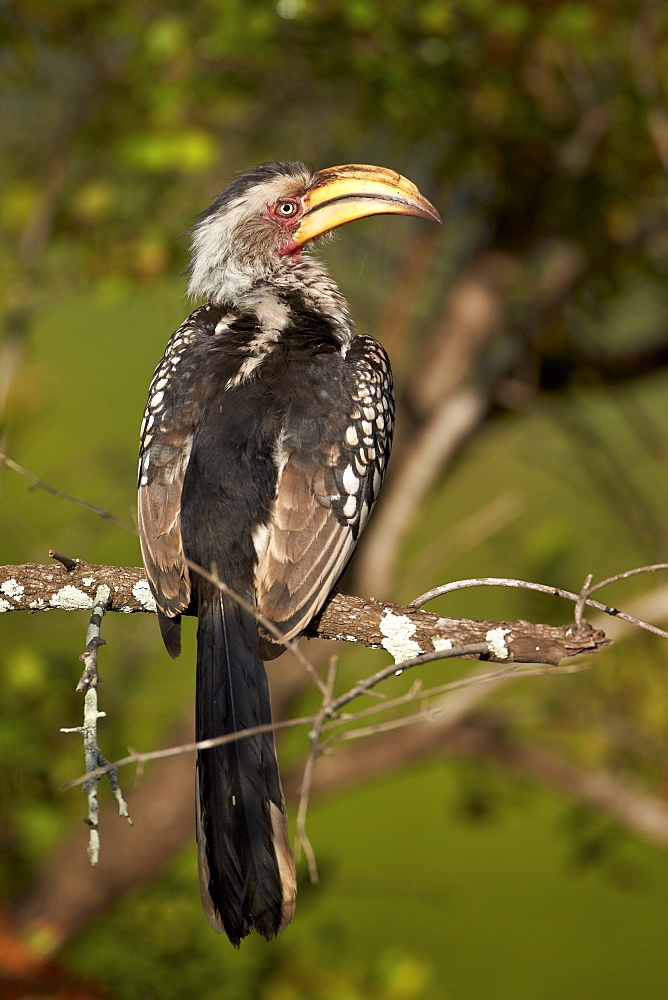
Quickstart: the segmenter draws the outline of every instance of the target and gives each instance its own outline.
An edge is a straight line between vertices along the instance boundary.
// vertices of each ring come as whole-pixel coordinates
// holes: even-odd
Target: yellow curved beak
[[[298,246],[334,228],[353,220],[376,214],[398,214],[411,215],[442,222],[438,212],[411,181],[389,168],[367,165],[351,164],[324,169],[315,175],[315,183],[303,198],[304,212],[301,220],[291,234],[293,246]]]

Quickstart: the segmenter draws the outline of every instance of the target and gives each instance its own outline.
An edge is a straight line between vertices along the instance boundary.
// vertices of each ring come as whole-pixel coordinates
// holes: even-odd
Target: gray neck
[[[257,269],[252,278],[236,272],[233,279],[218,283],[208,294],[208,300],[214,304],[228,307],[237,312],[255,312],[262,327],[279,332],[289,325],[291,313],[294,308],[302,308],[326,316],[342,346],[347,348],[355,334],[354,327],[346,300],[324,266],[319,261],[305,257],[297,264],[285,264],[273,272],[258,278]]]

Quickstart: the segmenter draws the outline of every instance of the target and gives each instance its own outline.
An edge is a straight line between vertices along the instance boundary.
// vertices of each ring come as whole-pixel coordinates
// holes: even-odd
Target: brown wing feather
[[[257,608],[291,639],[300,633],[319,610],[347,564],[371,510],[386,467],[392,438],[393,402],[389,362],[382,348],[372,339],[360,337],[353,342],[348,359],[348,383],[342,395],[341,408],[331,414],[331,425],[323,424],[321,446],[307,451],[285,445],[278,457],[278,478],[268,531],[255,542],[258,560],[255,576]]]
[[[302,631],[319,608],[339,577],[355,545],[355,539],[348,525],[339,521],[332,510],[319,504],[313,485],[315,469],[298,465],[289,459],[280,475],[272,516],[272,526],[263,555],[259,560],[255,576],[257,605],[261,613],[276,623],[290,638]]]
[[[186,609],[190,599],[190,579],[182,544],[180,522],[181,482],[168,486],[156,482],[140,488],[138,498],[138,522],[142,554],[148,578],[159,608],[166,616],[174,616]]]
[[[159,451],[163,452],[173,451],[172,461],[161,465],[154,478],[148,477],[148,483],[140,482],[138,493],[138,525],[142,556],[150,587],[156,601],[158,621],[165,646],[172,657],[177,657],[181,650],[180,614],[189,606],[191,593],[190,576],[182,544],[180,512],[182,487],[189,455],[189,446],[184,451],[163,444]]]
[[[212,319],[208,307],[202,307],[193,313],[171,338],[151,383],[141,434],[138,500],[138,524],[142,554],[149,584],[157,604],[160,627],[168,650],[174,657],[180,650],[180,614],[189,606],[191,594],[190,576],[183,550],[180,515],[182,487],[189,459],[193,433],[199,414],[199,405],[194,388],[198,375],[197,344],[207,338]],[[180,374],[177,393],[172,375],[177,366]]]

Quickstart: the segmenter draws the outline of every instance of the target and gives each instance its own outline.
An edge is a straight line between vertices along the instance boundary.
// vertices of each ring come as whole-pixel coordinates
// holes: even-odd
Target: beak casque
[[[377,214],[400,214],[417,216],[439,222],[443,221],[438,212],[411,181],[394,171],[384,167],[356,164],[349,164],[325,169],[316,173],[313,185],[303,197],[304,213],[299,223],[291,233],[291,246],[298,246],[334,228],[353,220]]]

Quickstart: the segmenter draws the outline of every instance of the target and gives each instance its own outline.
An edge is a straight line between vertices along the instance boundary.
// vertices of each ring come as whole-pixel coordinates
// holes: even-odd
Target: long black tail
[[[296,890],[294,863],[288,840],[286,817],[272,732],[197,752],[197,833],[201,895],[207,918],[215,931],[224,930],[235,946],[254,928],[268,939],[281,932],[293,916]],[[221,736],[271,722],[269,691],[263,661],[259,658],[257,627],[252,616],[231,599],[217,592],[199,594],[197,667],[196,734],[198,740]]]

